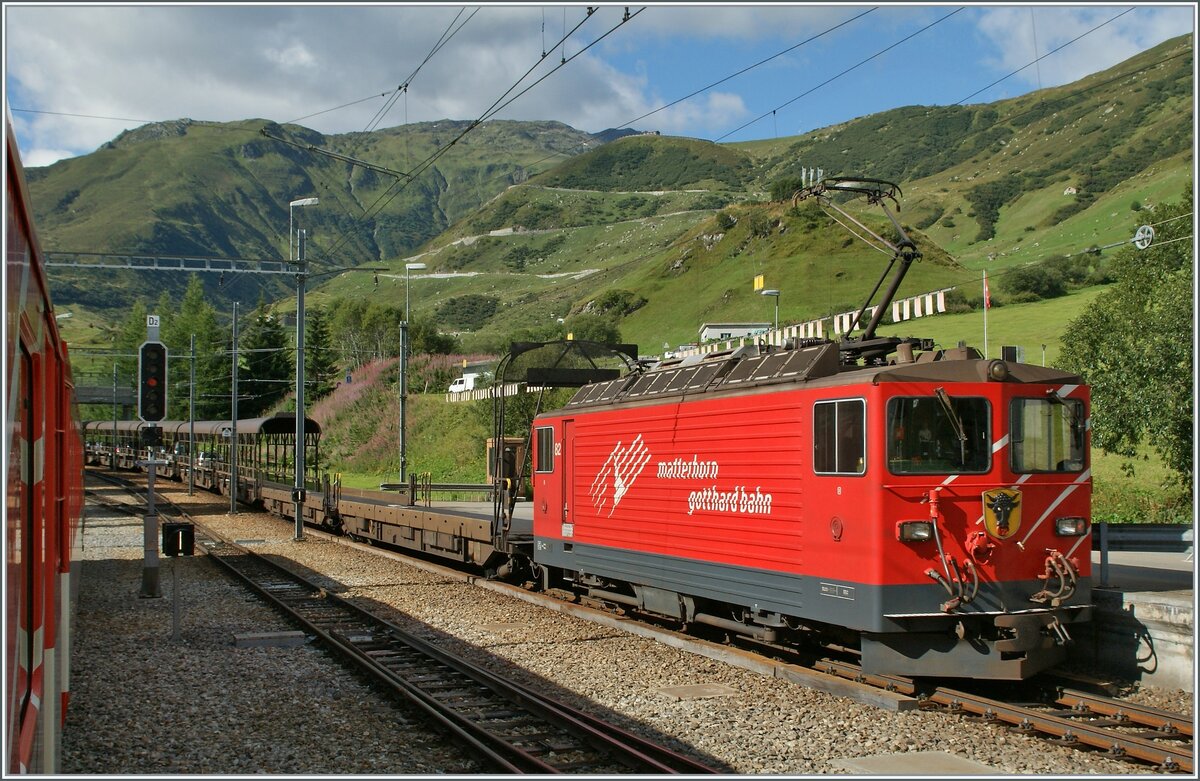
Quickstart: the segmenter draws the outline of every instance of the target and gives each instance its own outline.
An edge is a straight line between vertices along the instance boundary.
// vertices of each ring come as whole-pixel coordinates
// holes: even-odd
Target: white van
[[[456,393],[472,390],[475,388],[476,381],[480,373],[466,373],[461,377],[456,379],[449,385],[449,392]]]

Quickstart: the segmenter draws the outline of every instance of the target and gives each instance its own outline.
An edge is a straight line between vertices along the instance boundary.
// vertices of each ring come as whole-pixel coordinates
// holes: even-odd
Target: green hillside
[[[798,322],[860,305],[887,261],[827,220],[763,201],[774,184],[798,179],[801,168],[895,179],[903,188],[900,216],[927,256],[906,278],[901,296],[957,285],[987,268],[994,272],[1128,239],[1136,212],[1177,196],[1191,173],[1191,53],[1187,39],[1176,39],[1080,82],[989,105],[900,108],[793,138],[721,146],[702,141],[646,135],[631,136],[576,156],[519,186],[512,187],[426,245],[420,259],[433,277],[446,273],[478,275],[454,279],[420,279],[412,283],[414,312],[437,318],[457,296],[474,293],[495,299],[495,315],[467,329],[494,345],[505,334],[585,311],[602,295],[631,291],[647,303],[620,316],[621,338],[643,344],[645,352],[694,340],[701,323],[714,320],[761,321],[773,319],[773,302],[754,295],[750,282],[759,273],[780,291],[780,322]],[[344,277],[323,289],[331,296],[370,293],[368,286]],[[888,227],[861,199],[847,206],[880,228]],[[398,274],[412,257],[386,261]],[[544,274],[570,272],[582,276],[550,280]]]
[[[447,121],[332,136],[256,120],[222,124],[180,120],[131,130],[92,154],[29,172],[40,232],[48,249],[273,258],[284,256],[288,200],[316,193],[322,204],[298,212],[311,237],[309,256],[321,269],[366,263],[387,267],[376,289],[370,274],[322,278],[309,284],[317,301],[347,295],[384,297],[403,283],[404,263],[418,257],[429,266],[412,280],[414,312],[471,341],[494,346],[517,329],[542,327],[591,308],[598,297],[632,291],[647,302],[617,316],[622,336],[656,352],[660,344],[690,342],[705,320],[769,320],[773,302],[754,296],[749,283],[759,273],[780,291],[780,320],[793,323],[859,305],[886,261],[832,224],[791,215],[788,203],[766,204],[766,192],[799,180],[801,168],[890,179],[901,185],[900,217],[921,242],[926,259],[914,266],[901,296],[954,285],[981,268],[997,270],[1127,240],[1131,216],[1177,194],[1192,170],[1192,55],[1188,38],[1178,38],[1078,82],[991,104],[902,107],[790,138],[723,145],[692,139],[637,134],[606,143],[555,122],[486,122],[471,131],[411,183],[311,151],[309,145],[398,171],[409,171],[468,128],[468,123]],[[103,320],[119,316],[136,296],[148,302],[187,283],[184,274],[55,272],[50,277],[60,307],[81,306]],[[213,300],[254,301],[263,285],[281,310],[294,307],[291,280],[241,275],[203,278]],[[860,199],[848,207],[878,221]]]
[[[469,123],[444,121],[362,133],[325,136],[298,126],[281,126],[258,119],[226,124],[181,120],[148,125],[125,133],[93,153],[28,172],[36,220],[46,250],[58,251],[205,256],[276,260],[288,256],[289,201],[316,194],[322,203],[296,212],[310,236],[308,259],[335,265],[354,265],[403,254],[434,237],[511,184],[599,143],[587,135],[556,122],[488,122],[477,128],[412,181],[310,151],[311,146],[401,172],[413,169],[464,131]],[[58,269],[50,276],[56,302],[122,310],[137,296],[153,301],[162,289],[178,292],[186,286],[186,276],[172,273],[76,272]],[[273,298],[287,293],[290,280],[242,274],[223,285],[215,274],[203,279],[214,298],[254,301],[264,285]]]

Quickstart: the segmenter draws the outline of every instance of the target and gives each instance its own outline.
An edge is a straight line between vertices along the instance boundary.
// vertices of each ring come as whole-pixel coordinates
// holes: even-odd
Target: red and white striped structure
[[[80,543],[79,525],[82,509],[82,443],[73,409],[74,390],[66,347],[58,332],[10,117],[6,117],[5,306],[5,468],[6,472],[4,701],[5,773],[57,773],[60,741],[69,693],[73,569]]]

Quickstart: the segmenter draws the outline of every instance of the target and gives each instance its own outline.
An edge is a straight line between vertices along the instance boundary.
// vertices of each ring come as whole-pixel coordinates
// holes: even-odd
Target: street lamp
[[[406,304],[404,312],[404,319],[401,324],[401,337],[399,367],[400,414],[399,419],[399,483],[404,484],[406,480],[406,414],[408,343],[408,327],[410,316],[410,297],[409,292],[410,272],[414,270],[423,270],[427,268],[426,264],[419,262],[410,262],[405,264],[406,277]]]
[[[289,259],[297,264],[296,283],[297,289],[296,340],[296,436],[294,462],[294,480],[293,497],[295,513],[295,541],[304,540],[303,519],[303,506],[305,498],[305,421],[304,388],[305,377],[304,362],[304,299],[306,275],[304,261],[304,242],[297,239],[293,251],[293,209],[298,206],[318,205],[319,200],[316,196],[291,201],[289,205]]]
[[[295,207],[300,206],[317,205],[320,199],[316,197],[310,197],[291,201],[289,205],[289,261],[295,261],[296,259],[293,225],[293,212]]]
[[[779,328],[779,302],[780,290],[776,289],[764,289],[760,291],[760,295],[767,296],[773,296],[775,299],[775,331],[777,332]]]

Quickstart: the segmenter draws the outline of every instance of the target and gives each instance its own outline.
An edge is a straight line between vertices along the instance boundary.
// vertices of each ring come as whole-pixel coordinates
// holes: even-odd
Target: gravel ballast
[[[142,599],[142,521],[89,507],[72,664],[72,696],[63,738],[63,774],[197,773],[342,774],[468,774],[484,772],[473,760],[425,725],[410,707],[381,698],[361,678],[312,645],[289,648],[234,648],[234,634],[295,629],[202,555],[161,562],[162,599]],[[463,656],[670,746],[685,749],[716,769],[735,774],[842,774],[845,760],[891,753],[939,752],[985,765],[997,774],[1146,774],[1156,769],[1056,745],[993,725],[917,711],[893,713],[750,671],[499,594],[464,581],[311,535],[303,542],[293,542],[291,523],[259,512],[229,516],[223,498],[159,482],[158,488],[180,503],[190,502],[197,520],[231,539],[251,541],[255,551],[324,575],[330,589]],[[1130,699],[1191,714],[1192,694],[1131,686]],[[181,606],[180,639],[172,638],[172,568],[176,569]],[[691,699],[664,688],[707,683],[717,695]]]

